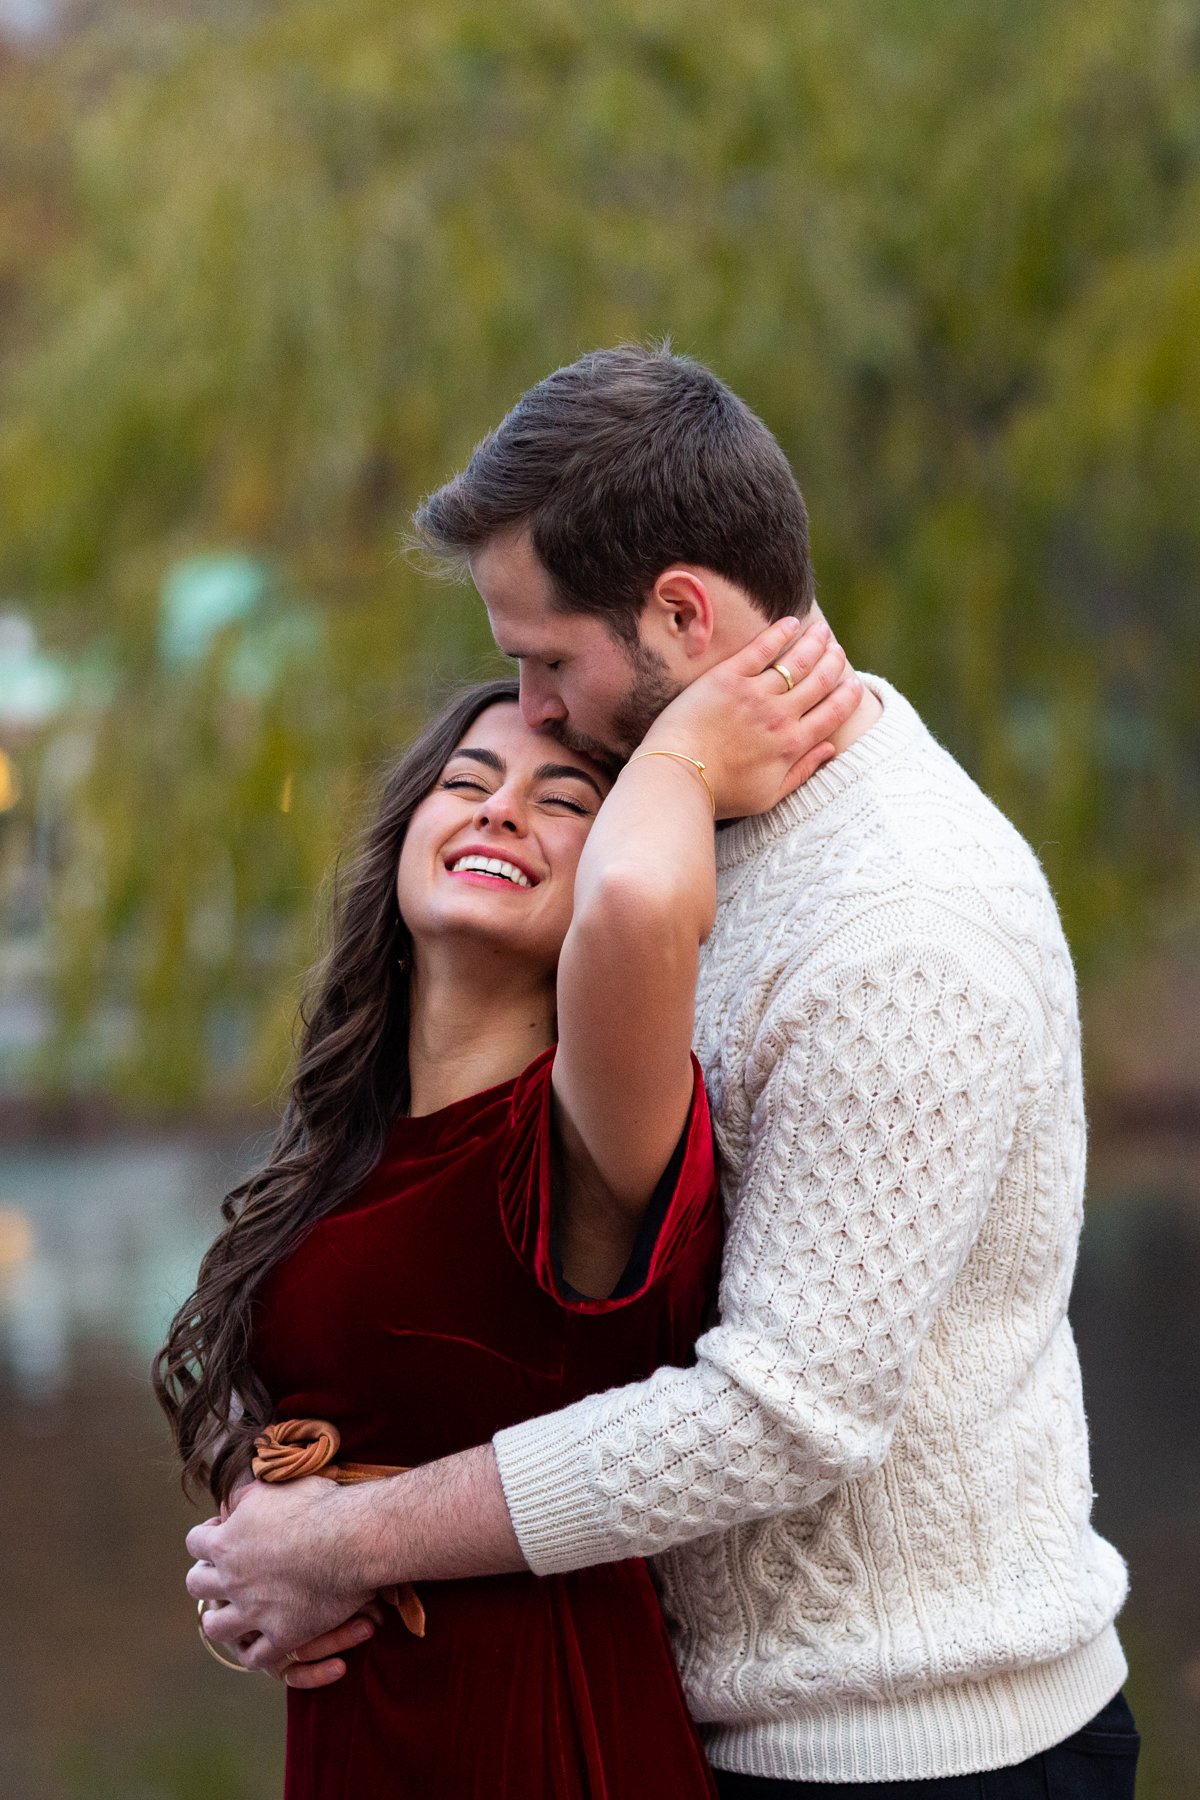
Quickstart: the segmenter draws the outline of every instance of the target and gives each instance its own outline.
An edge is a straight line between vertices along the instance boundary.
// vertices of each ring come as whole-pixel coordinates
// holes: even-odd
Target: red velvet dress
[[[424,1117],[396,1120],[377,1169],[351,1198],[315,1226],[265,1284],[256,1312],[252,1357],[276,1404],[276,1417],[325,1417],[340,1428],[342,1461],[417,1465],[486,1441],[499,1429],[672,1364],[688,1363],[716,1277],[720,1238],[711,1126],[699,1074],[677,1174],[641,1285],[620,1300],[566,1298],[554,1271],[551,1238],[550,1051],[518,1078]],[[424,1639],[412,1637],[392,1609],[374,1640],[347,1655],[347,1675],[326,1690],[288,1692],[286,1800],[709,1800],[715,1789],[684,1702],[659,1603],[645,1563],[633,1560],[541,1579],[529,1574],[419,1585],[428,1620]]]

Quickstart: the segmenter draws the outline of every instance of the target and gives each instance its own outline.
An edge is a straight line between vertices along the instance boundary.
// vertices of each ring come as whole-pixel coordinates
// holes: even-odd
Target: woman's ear
[[[706,655],[711,646],[715,625],[714,607],[704,571],[685,565],[672,565],[659,575],[652,587],[642,619],[643,638],[673,661],[682,656],[689,660]]]

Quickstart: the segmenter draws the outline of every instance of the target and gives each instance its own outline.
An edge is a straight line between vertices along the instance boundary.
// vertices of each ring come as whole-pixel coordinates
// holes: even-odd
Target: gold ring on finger
[[[236,1672],[249,1673],[256,1672],[240,1662],[231,1660],[222,1654],[205,1632],[203,1626],[203,1617],[211,1602],[203,1598],[198,1601],[198,1627],[201,1640],[210,1655],[224,1667]]]
[[[778,672],[783,678],[786,684],[786,688],[789,693],[793,691],[795,685],[793,677],[788,668],[782,662],[776,661],[769,666]]]

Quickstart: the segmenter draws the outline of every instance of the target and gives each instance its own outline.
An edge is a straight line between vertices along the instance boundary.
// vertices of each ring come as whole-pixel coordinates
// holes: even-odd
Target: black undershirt
[[[551,1235],[551,1260],[555,1281],[562,1296],[575,1302],[598,1298],[619,1299],[634,1293],[645,1283],[659,1234],[664,1223],[683,1163],[691,1121],[689,1115],[670,1160],[651,1197],[640,1224],[630,1256],[615,1287],[605,1296],[586,1295],[573,1288],[564,1278],[562,1267],[558,1208],[552,1206]]]

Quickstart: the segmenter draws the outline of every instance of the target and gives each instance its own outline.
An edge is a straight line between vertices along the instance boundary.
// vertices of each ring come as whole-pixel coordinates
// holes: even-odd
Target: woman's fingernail
[[[787,617],[781,621],[782,628],[787,631],[795,631],[799,629],[799,620],[794,617]]]

